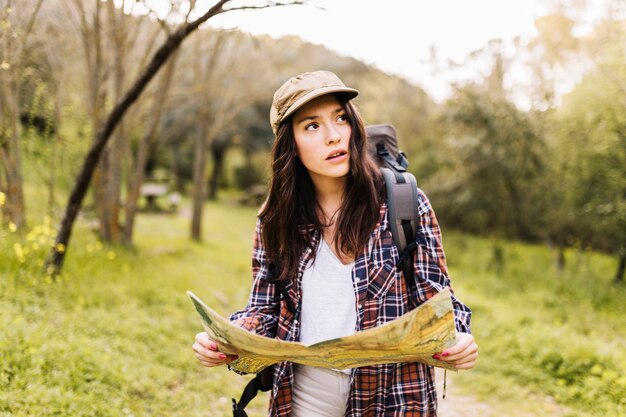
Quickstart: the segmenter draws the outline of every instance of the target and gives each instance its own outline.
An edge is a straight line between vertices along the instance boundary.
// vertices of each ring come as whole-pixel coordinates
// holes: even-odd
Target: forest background
[[[442,224],[455,285],[474,310],[482,364],[475,372],[459,376],[459,385],[515,415],[508,405],[526,395],[538,395],[563,406],[564,415],[622,415],[626,413],[624,272],[626,265],[626,26],[624,1],[610,2],[592,30],[580,31],[584,2],[550,2],[546,14],[536,19],[536,36],[511,42],[495,39],[460,62],[442,64],[433,57],[433,69],[441,72],[465,67],[484,68],[480,77],[456,83],[450,98],[438,103],[416,84],[295,37],[254,36],[234,30],[198,29],[176,48],[111,132],[90,181],[71,243],[56,232],[67,217],[68,202],[97,139],[162,44],[194,20],[195,2],[172,2],[169,16],[161,19],[137,2],[61,0],[52,2],[1,0],[0,5],[0,301],[0,415],[208,415],[227,415],[226,396],[237,395],[244,380],[224,373],[213,383],[203,384],[208,374],[194,367],[188,347],[198,324],[183,294],[187,288],[219,304],[225,313],[244,305],[249,281],[248,256],[255,209],[265,190],[272,133],[267,119],[273,91],[290,76],[313,69],[328,69],[362,92],[356,101],[368,124],[393,123],[419,183],[429,196]],[[523,67],[529,108],[518,108],[510,79]],[[562,96],[556,87],[574,71],[583,74],[570,92]],[[50,262],[55,256],[68,255],[65,271]],[[149,341],[159,341],[157,351],[145,350]],[[157,363],[143,363],[153,353]]]

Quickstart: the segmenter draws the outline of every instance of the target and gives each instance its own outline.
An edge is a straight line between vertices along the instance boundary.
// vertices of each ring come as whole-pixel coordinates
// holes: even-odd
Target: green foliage
[[[518,110],[504,96],[470,85],[457,90],[455,96],[446,103],[442,116],[449,127],[444,146],[450,151],[448,168],[436,174],[436,179],[449,175],[448,181],[433,188],[431,195],[440,202],[441,212],[458,227],[476,232],[487,231],[491,234],[527,238],[536,236],[539,216],[535,193],[537,180],[543,175],[545,161],[542,157],[544,148],[542,139],[534,122],[529,115]]]
[[[626,332],[626,307],[623,303],[626,293],[626,287],[612,285],[612,260],[606,256],[583,250],[568,255],[577,259],[561,273],[554,270],[550,254],[544,247],[500,242],[505,260],[498,270],[493,268],[491,247],[494,243],[482,238],[469,238],[465,235],[449,234],[446,240],[447,253],[452,261],[451,270],[458,294],[473,308],[473,330],[480,347],[479,363],[473,374],[462,375],[462,380],[471,384],[472,390],[485,397],[499,396],[506,399],[511,392],[528,390],[549,395],[572,410],[568,415],[595,416],[626,416],[626,355],[623,348],[623,336]]]
[[[596,67],[586,75],[580,84],[564,99],[564,104],[552,118],[554,125],[553,134],[557,141],[553,146],[555,153],[562,154],[556,169],[560,169],[563,182],[562,190],[572,214],[576,219],[575,234],[589,244],[613,252],[626,250],[626,167],[626,104],[624,98],[624,87],[626,83],[626,55],[623,48],[623,41],[626,37],[626,25],[612,23],[612,37],[607,37],[596,53]]]

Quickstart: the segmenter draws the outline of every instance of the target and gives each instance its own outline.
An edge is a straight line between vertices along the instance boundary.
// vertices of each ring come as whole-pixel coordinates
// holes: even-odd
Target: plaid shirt
[[[345,416],[387,417],[412,416],[436,416],[437,402],[433,367],[420,363],[402,363],[361,367],[351,370],[351,389]],[[356,331],[361,331],[384,324],[397,318],[409,311],[409,297],[402,273],[398,267],[399,255],[393,240],[387,216],[387,205],[383,204],[380,211],[380,221],[372,233],[366,246],[356,259],[352,274],[353,286],[355,291],[357,316]],[[278,301],[275,285],[267,282],[268,264],[261,235],[262,224],[257,220],[253,257],[253,284],[248,304],[245,309],[232,315],[230,320],[243,319],[243,327],[258,334],[288,341],[299,341],[300,321],[290,313],[284,300]],[[416,290],[411,296],[419,305],[450,284],[441,239],[441,233],[433,210],[425,194],[420,189],[419,204],[420,221],[417,238],[418,246],[414,259]],[[269,409],[269,417],[285,417],[290,415],[294,369],[291,362],[281,362],[274,367],[274,380]],[[295,306],[299,306],[302,296],[301,280],[303,272],[313,259],[314,253],[308,248],[301,257],[297,278],[285,284],[286,289]],[[456,327],[459,332],[470,332],[471,310],[452,296]],[[319,241],[321,233],[311,230],[314,244]],[[296,317],[301,310],[297,307]]]

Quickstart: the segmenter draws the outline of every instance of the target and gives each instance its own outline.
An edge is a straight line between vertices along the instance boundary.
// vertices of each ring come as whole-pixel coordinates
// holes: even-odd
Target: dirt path
[[[438,397],[438,417],[445,417],[558,417],[568,415],[571,411],[557,403],[549,397],[541,397],[534,394],[523,396],[524,400],[514,403],[500,399],[496,399],[488,401],[482,401],[473,396],[460,393],[460,387],[455,384],[456,373],[448,372],[447,381],[446,398],[442,400],[443,386],[443,370],[436,369],[436,378]]]

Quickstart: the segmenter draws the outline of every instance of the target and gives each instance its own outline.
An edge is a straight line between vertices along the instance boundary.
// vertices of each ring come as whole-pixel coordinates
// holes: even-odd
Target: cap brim
[[[338,93],[342,94],[348,97],[349,100],[354,98],[359,94],[358,90],[345,87],[335,86],[330,86],[328,87],[324,87],[315,90],[305,95],[296,101],[290,106],[282,117],[281,116],[280,122],[284,121],[287,118],[294,113],[300,108],[307,103],[316,98],[327,94]]]

